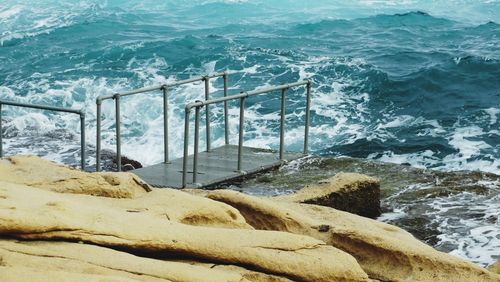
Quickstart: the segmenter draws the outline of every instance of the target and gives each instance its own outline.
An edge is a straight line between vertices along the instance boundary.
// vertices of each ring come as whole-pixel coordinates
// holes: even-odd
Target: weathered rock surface
[[[240,211],[250,225],[257,229],[268,230],[275,230],[307,235],[321,240],[353,255],[371,278],[384,281],[500,281],[500,276],[464,260],[439,252],[419,241],[406,231],[393,226],[362,217],[322,206],[301,204],[256,198],[233,191],[220,190],[209,193],[208,197],[231,205]]]
[[[261,281],[288,281],[287,279],[255,272],[236,266],[227,267],[214,264],[173,261],[168,261],[139,257],[131,254],[93,245],[61,242],[26,241],[0,240],[0,255],[3,266],[16,267],[25,267],[33,269],[41,269],[54,272],[63,271],[74,273],[88,274],[115,277],[122,277],[139,281]]]
[[[120,208],[129,213],[140,213],[149,215],[162,220],[168,220],[191,225],[243,229],[255,229],[247,223],[243,216],[234,208],[226,204],[212,200],[207,198],[190,195],[174,189],[153,189],[153,191],[142,195],[133,199],[123,199],[95,198],[86,199],[89,201],[98,201],[97,205],[110,205],[116,208]]]
[[[439,281],[500,281],[500,275],[493,273],[499,264],[491,266],[489,271],[473,264],[437,251],[415,239],[412,235],[396,227],[326,207],[301,203],[332,205],[337,203],[339,194],[362,193],[366,197],[365,185],[373,185],[377,181],[358,174],[340,174],[325,183],[308,187],[294,195],[268,199],[252,197],[232,191],[196,192],[187,193],[170,189],[154,189],[149,194],[144,191],[149,188],[133,175],[122,173],[85,173],[54,164],[35,157],[13,157],[0,161],[0,280],[5,281],[288,281],[371,281]],[[35,241],[16,241],[12,238]]]
[[[65,282],[69,281],[76,282],[130,282],[134,281],[137,282],[141,280],[135,280],[123,277],[99,275],[83,273],[74,273],[66,271],[52,271],[41,269],[35,269],[21,266],[11,267],[0,266],[0,276],[2,281],[23,282],[45,282],[49,281],[54,282]]]
[[[14,156],[6,158],[0,160],[0,180],[41,188],[57,192],[66,193],[85,194],[99,196],[118,198],[133,198],[152,190],[148,185],[135,175],[127,173],[88,173],[65,166],[54,163],[34,156]]]
[[[495,273],[500,274],[500,260],[497,260],[496,262],[491,265],[487,268],[488,270]]]
[[[321,241],[310,237],[283,232],[191,226],[157,218],[140,212],[129,212],[111,205],[96,205],[95,196],[63,194],[0,181],[0,234],[23,239],[81,241],[119,249],[179,258],[191,258],[214,262],[241,265],[266,273],[280,275],[303,281],[368,281],[368,277],[352,256]]]
[[[292,194],[275,197],[280,200],[300,203],[313,204],[330,207],[363,216],[374,218],[380,215],[380,185],[377,179],[364,175],[356,173],[338,173],[333,177],[320,181],[316,184],[310,184],[297,192]]]
[[[169,189],[156,189],[146,194],[143,188],[135,182],[140,180],[135,175],[126,173],[87,173],[50,162],[34,156],[20,156],[0,160],[0,180],[36,187],[62,193],[88,194],[107,197],[97,197],[87,198],[88,201],[93,201],[94,206],[111,205],[121,208],[130,213],[145,213],[163,219],[193,225],[200,225],[220,227],[252,229],[237,210],[225,204],[200,197],[191,196],[177,190]]]

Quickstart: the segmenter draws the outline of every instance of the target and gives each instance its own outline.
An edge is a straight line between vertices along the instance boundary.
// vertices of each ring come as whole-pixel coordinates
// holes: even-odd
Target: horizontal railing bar
[[[222,102],[232,100],[253,96],[270,92],[285,89],[303,85],[307,85],[310,81],[301,81],[297,82],[268,88],[245,92],[238,94],[225,97],[218,98],[210,100],[194,102],[186,105],[186,108],[190,108],[199,107],[203,106]]]
[[[205,78],[211,79],[212,78],[221,77],[225,75],[226,74],[228,73],[226,72],[220,72],[218,73],[210,74],[205,76]]]
[[[307,107],[306,112],[309,113],[310,99],[310,94],[311,80],[304,80],[297,82],[245,92],[230,96],[226,96],[226,91],[224,97],[210,100],[198,101],[185,105],[185,120],[184,143],[184,152],[182,176],[182,187],[186,187],[187,181],[187,169],[189,126],[189,115],[192,108],[196,108],[195,131],[195,148],[193,168],[193,172],[197,173],[197,157],[198,135],[199,111],[201,107],[223,102],[227,106],[227,101],[239,99],[240,101],[240,119],[239,126],[238,149],[238,154],[237,171],[241,174],[246,174],[242,169],[242,157],[244,126],[244,102],[247,97],[263,94],[279,90],[281,90],[281,112],[280,135],[280,150],[279,155],[281,161],[284,161],[284,150],[285,110],[285,93],[287,89],[294,87],[306,85],[307,94]],[[309,120],[307,116],[306,123],[306,135],[308,132],[308,126]],[[305,140],[304,150],[307,151],[307,136]],[[193,182],[196,182],[196,175],[193,175]]]
[[[142,88],[124,92],[114,94],[116,95],[114,96],[118,95],[122,97],[141,93],[154,91],[159,90],[160,90],[164,87],[162,84],[161,86],[157,86],[147,87]]]
[[[221,73],[217,73],[209,75],[196,77],[165,84],[161,85],[141,88],[129,91],[99,96],[98,99],[102,101],[105,100],[109,99],[113,99],[118,95],[122,97],[124,96],[128,96],[146,92],[154,91],[163,89],[165,87],[172,87],[190,83],[203,80],[217,77],[221,77],[225,75],[225,72],[219,72]]]
[[[37,109],[54,111],[72,113],[80,115],[85,115],[84,111],[75,109],[58,107],[42,105],[16,102],[1,100],[0,99],[0,104],[13,106],[29,108]]]
[[[227,72],[220,72],[218,73],[210,74],[187,79],[174,82],[169,84],[165,84],[157,86],[146,87],[125,92],[105,95],[98,96],[96,99],[97,112],[96,123],[96,171],[100,171],[101,155],[100,151],[101,147],[101,105],[104,100],[113,99],[115,100],[115,106],[116,120],[115,124],[116,128],[117,152],[117,156],[118,170],[120,170],[121,157],[120,118],[120,97],[127,96],[147,92],[161,90],[163,91],[164,138],[164,162],[168,164],[168,96],[167,94],[168,88],[199,81],[205,81],[205,96],[208,100],[208,86],[209,79],[217,77],[224,77],[224,94],[227,95]],[[210,144],[210,134],[207,134],[207,144]],[[207,114],[207,128],[209,128],[209,122],[208,111]]]
[[[178,86],[184,84],[192,83],[193,82],[200,81],[213,78],[220,77],[224,76],[225,72],[222,72],[218,73],[202,76],[192,78],[184,80],[174,82],[170,84],[167,84],[167,86]]]
[[[107,95],[102,95],[97,97],[96,99],[96,103],[100,103],[105,100],[112,99],[116,96],[113,96],[116,94],[109,94]]]
[[[7,105],[11,106],[29,108],[34,109],[47,110],[51,111],[68,113],[77,114],[80,116],[80,137],[81,161],[80,165],[82,170],[85,170],[85,161],[86,157],[85,150],[86,146],[85,137],[85,112],[83,109],[79,110],[74,109],[51,106],[23,103],[10,101],[0,100],[0,157],[3,157],[3,148],[2,144],[3,142],[1,126],[2,121],[1,118],[1,113],[2,105]]]
[[[293,83],[285,84],[277,86],[261,89],[250,91],[246,92],[250,95],[249,96],[257,95],[273,91],[275,91],[290,88],[294,87],[308,84],[310,82],[307,80],[303,80],[305,81],[300,81]]]

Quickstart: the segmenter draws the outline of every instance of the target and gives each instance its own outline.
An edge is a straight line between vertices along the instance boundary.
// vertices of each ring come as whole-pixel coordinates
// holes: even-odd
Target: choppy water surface
[[[96,96],[139,87],[154,85],[216,71],[229,71],[231,93],[302,79],[311,79],[313,83],[311,149],[316,154],[327,156],[346,156],[402,164],[445,172],[465,170],[500,173],[500,0],[469,0],[431,1],[420,0],[290,1],[208,1],[51,1],[2,0],[0,6],[0,98],[12,100],[86,109],[90,164],[94,164],[95,124],[95,100]],[[79,118],[75,116],[3,107],[6,154],[35,153],[68,164],[78,164],[79,152],[78,136]],[[123,153],[147,165],[162,161],[162,122],[161,93],[123,98],[122,103]],[[278,148],[279,102],[276,95],[248,99],[245,145],[270,148]],[[485,213],[498,215],[498,196],[471,192],[454,194],[434,202],[434,208],[448,226],[460,226],[462,218],[489,203]],[[440,226],[449,237],[438,238],[444,249],[486,264],[493,260],[489,247],[468,252],[466,245],[499,247],[490,241],[486,243],[469,234],[499,234],[498,220],[482,229],[473,228],[453,230]],[[178,157],[182,154],[183,104],[203,97],[203,84],[195,84],[172,89],[170,110],[171,142],[170,155]],[[301,150],[304,109],[303,90],[288,93],[286,141],[288,150]],[[103,104],[104,147],[110,149],[114,146],[114,105],[109,101]],[[214,107],[214,146],[223,144],[222,109]],[[394,197],[429,189],[426,183],[414,186],[398,183]],[[230,104],[231,132],[237,132],[238,108]],[[222,81],[215,80],[210,83],[214,98],[221,95]],[[392,210],[409,209],[416,203],[401,201]],[[492,181],[490,191],[498,191],[498,182]],[[237,134],[231,134],[231,142],[237,143]]]

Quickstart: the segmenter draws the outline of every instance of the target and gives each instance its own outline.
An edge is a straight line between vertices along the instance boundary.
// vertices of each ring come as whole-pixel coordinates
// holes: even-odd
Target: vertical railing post
[[[121,170],[121,148],[120,119],[120,93],[119,95],[118,93],[114,95],[115,103],[115,112],[116,125],[115,123],[116,131],[116,155],[117,171],[120,172]]]
[[[303,153],[308,155],[308,141],[309,137],[310,117],[310,106],[311,94],[311,90],[312,82],[310,81],[309,80],[306,86],[306,109],[305,124],[304,143]]]
[[[206,151],[209,152],[211,148],[210,128],[210,120],[209,105],[206,105],[205,111],[206,115]],[[207,77],[204,77],[205,87],[205,100],[209,100],[209,77],[205,76]]]
[[[224,101],[224,117],[225,137],[225,145],[229,145],[229,130],[228,111],[228,102],[226,101]],[[225,71],[223,75],[224,89],[224,97],[227,97],[228,93],[228,76],[226,72]]]
[[[188,152],[189,132],[189,123],[190,109],[189,105],[185,107],[185,116],[184,137],[184,146],[183,159],[182,180],[182,188],[185,188],[187,183],[187,170]]]
[[[238,153],[237,171],[242,173],[242,156],[243,144],[244,124],[244,110],[245,104],[244,106],[245,101],[245,97],[241,97],[240,100],[240,111],[239,130]]]
[[[100,166],[101,158],[101,107],[102,101],[99,97],[96,100],[96,108],[97,106],[96,113],[96,170],[98,173],[101,169],[101,164]]]
[[[0,158],[4,157],[3,156],[3,135],[2,131],[3,133],[2,122],[2,103],[0,103]]]
[[[83,110],[80,114],[80,127],[81,133],[81,169],[84,170],[85,170],[85,161],[86,157],[85,150],[86,145],[85,122],[85,113]]]
[[[285,88],[281,90],[281,110],[280,129],[280,140],[279,157],[282,162],[284,159],[284,143],[285,125],[285,121],[286,109],[285,111],[286,103],[286,96],[285,98],[287,88]]]
[[[199,137],[199,124],[200,116],[199,111],[200,113],[200,108],[198,105],[195,109],[195,126],[194,141],[194,145],[193,166],[193,173],[192,182],[195,183],[197,182],[197,167],[198,163]]]
[[[163,94],[163,108],[164,136],[164,163],[168,163],[169,161],[169,152],[168,154],[169,146],[169,140],[168,113],[168,89],[167,85],[162,86]]]

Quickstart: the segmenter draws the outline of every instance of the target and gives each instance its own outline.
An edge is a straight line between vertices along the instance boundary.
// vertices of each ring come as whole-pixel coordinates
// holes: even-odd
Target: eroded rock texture
[[[376,180],[360,175],[344,174],[286,198],[263,199],[225,190],[203,193],[189,193],[172,189],[151,189],[134,175],[123,173],[98,174],[81,172],[32,157],[12,157],[0,161],[0,276],[2,281],[289,281],[453,281],[500,281],[500,276],[494,273],[473,264],[437,251],[415,239],[412,235],[396,227],[338,210],[305,202],[328,204],[333,194],[376,184]]]
[[[414,238],[411,234],[397,227],[352,214],[321,206],[301,204],[258,198],[242,194],[234,191],[222,190],[209,193],[208,197],[231,205],[240,211],[250,225],[257,229],[282,231],[314,237],[353,255],[364,270],[369,274],[370,278],[387,281],[499,281],[499,276],[467,261],[437,251]]]

